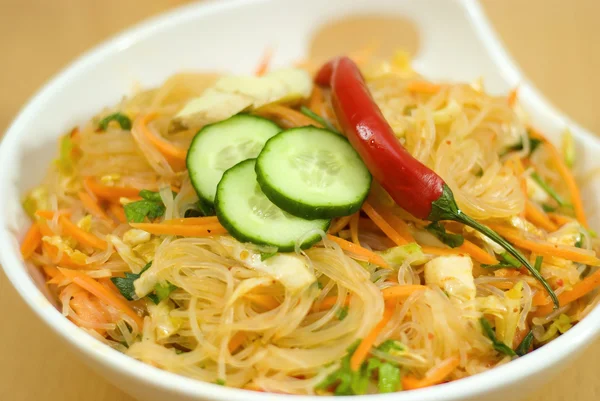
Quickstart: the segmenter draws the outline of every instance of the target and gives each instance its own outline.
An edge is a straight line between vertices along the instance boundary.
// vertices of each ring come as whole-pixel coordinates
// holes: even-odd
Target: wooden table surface
[[[0,53],[2,57],[0,69],[0,134],[22,105],[45,81],[80,53],[120,30],[147,17],[186,2],[182,0],[1,0],[0,5]],[[555,105],[590,130],[600,134],[600,100],[600,26],[597,21],[600,5],[598,0],[483,0],[486,11],[510,51],[527,75]],[[106,382],[81,363],[57,337],[39,321],[19,298],[4,276],[0,271],[0,309],[3,315],[0,331],[0,400],[89,401],[133,401],[130,397]],[[564,373],[556,380],[530,397],[525,401],[600,400],[600,382],[596,379],[600,367],[600,341],[581,357],[564,367]]]

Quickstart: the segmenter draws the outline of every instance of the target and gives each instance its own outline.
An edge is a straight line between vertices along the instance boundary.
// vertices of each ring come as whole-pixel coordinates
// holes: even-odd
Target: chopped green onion
[[[307,107],[306,106],[302,106],[300,110],[303,114],[312,119],[320,124],[324,127],[333,132],[339,133],[331,123],[329,122],[324,118],[318,115],[311,110]]]
[[[104,132],[108,127],[110,122],[115,121],[118,123],[123,130],[131,130],[132,125],[130,119],[125,115],[117,112],[106,117],[101,120],[98,124],[100,129]]]
[[[522,356],[528,353],[531,348],[532,343],[534,338],[533,331],[530,331],[523,339],[515,351],[518,356]]]
[[[535,269],[539,272],[540,272],[542,265],[543,260],[543,256],[537,256],[535,261],[534,268]]]
[[[518,355],[512,349],[502,342],[497,339],[494,331],[490,323],[486,318],[483,317],[479,320],[485,335],[492,341],[494,349],[499,352],[512,357]]]
[[[565,206],[570,206],[569,204],[565,202],[559,194],[552,188],[535,172],[531,173],[531,178],[551,197],[562,207]]]
[[[348,313],[348,306],[344,306],[338,310],[336,314],[336,316],[340,321],[345,319],[347,317]]]

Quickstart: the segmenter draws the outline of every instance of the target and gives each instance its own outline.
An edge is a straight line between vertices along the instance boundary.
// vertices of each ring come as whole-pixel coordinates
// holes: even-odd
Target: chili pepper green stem
[[[540,282],[551,298],[554,304],[556,310],[559,306],[558,298],[551,287],[542,276],[539,271],[535,269],[525,257],[507,241],[490,228],[478,222],[462,212],[457,205],[452,192],[448,186],[444,184],[443,192],[439,199],[432,203],[432,210],[429,216],[430,221],[447,220],[451,220],[459,222],[468,226],[480,232],[495,242],[506,250],[511,255],[515,258]]]

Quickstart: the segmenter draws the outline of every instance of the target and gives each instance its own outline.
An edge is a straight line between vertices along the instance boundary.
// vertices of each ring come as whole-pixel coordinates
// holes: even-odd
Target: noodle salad
[[[308,65],[270,71],[267,59],[253,76],[183,73],[172,76],[162,86],[133,94],[60,138],[59,155],[43,183],[26,194],[22,206],[34,222],[21,243],[22,258],[44,273],[48,287],[64,317],[106,345],[148,364],[195,379],[249,390],[290,394],[353,395],[407,391],[453,381],[491,369],[540,348],[580,321],[599,302],[598,240],[586,221],[579,190],[571,171],[576,161],[572,136],[567,131],[560,151],[532,126],[519,106],[517,89],[505,96],[487,95],[481,83],[430,82],[416,73],[402,52],[387,61],[339,57],[318,68]]]

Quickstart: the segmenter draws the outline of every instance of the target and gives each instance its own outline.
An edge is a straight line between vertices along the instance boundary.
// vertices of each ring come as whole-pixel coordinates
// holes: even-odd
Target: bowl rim
[[[288,395],[264,393],[226,387],[189,378],[159,369],[129,357],[101,343],[78,328],[47,302],[42,304],[36,300],[45,297],[30,277],[18,251],[12,246],[11,233],[4,218],[0,214],[0,263],[9,280],[20,296],[41,320],[64,340],[98,363],[113,370],[116,374],[135,379],[148,385],[191,397],[206,397],[221,401],[258,401],[277,400]],[[456,381],[414,391],[376,395],[363,395],[360,399],[366,401],[400,399],[404,401],[431,400],[456,400],[468,397],[473,397],[509,386],[555,365],[589,345],[594,338],[600,334],[600,308],[595,308],[588,316],[566,333],[534,352],[502,366]],[[61,85],[105,57],[154,34],[187,20],[225,11],[230,8],[270,0],[233,0],[217,2],[213,1],[188,4],[148,19],[106,40],[80,56],[52,78],[27,101],[9,127],[0,145],[0,160],[19,142],[19,134],[35,115],[37,109],[60,90]],[[524,77],[501,45],[496,35],[487,23],[484,14],[476,0],[458,0],[461,6],[465,7],[468,15],[486,45],[493,49],[492,56],[500,62],[509,82],[519,82],[531,92],[530,96],[574,128],[576,140],[585,143],[593,142],[600,143],[598,139],[552,107]],[[315,401],[323,398],[316,396],[300,396],[305,400]],[[7,184],[2,181],[4,173],[0,172],[0,190]],[[5,201],[0,196],[0,208]]]

